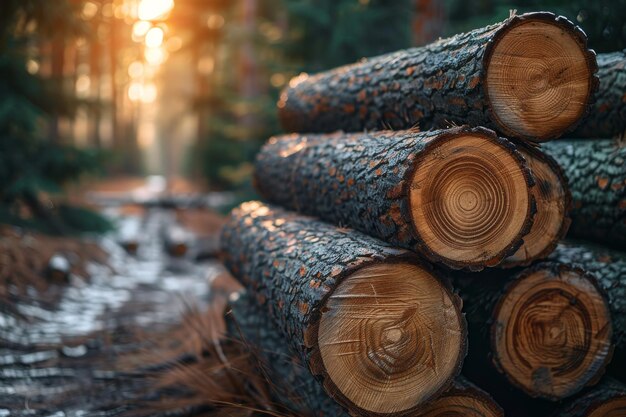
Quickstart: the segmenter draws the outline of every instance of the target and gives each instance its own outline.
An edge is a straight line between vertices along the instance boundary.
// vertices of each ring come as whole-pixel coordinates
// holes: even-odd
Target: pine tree
[[[209,182],[214,187],[221,188],[238,187],[250,190],[251,162],[260,145],[270,136],[279,132],[275,104],[281,89],[290,78],[303,71],[313,72],[356,61],[361,58],[376,55],[410,46],[413,0],[390,1],[380,0],[239,0],[235,2],[219,3],[220,9],[213,5],[213,11],[224,17],[226,23],[204,40],[215,44],[214,69],[208,77],[210,86],[205,96],[199,98],[198,103],[206,112],[204,124],[208,127],[199,144],[201,159],[200,163]]]
[[[60,193],[64,184],[77,178],[83,173],[94,170],[101,165],[101,155],[97,152],[85,150],[43,139],[45,135],[41,125],[52,114],[69,105],[73,98],[65,96],[58,84],[46,83],[28,71],[29,48],[39,36],[75,36],[84,32],[74,7],[68,1],[43,2],[35,0],[4,0],[0,6],[0,222],[37,228],[43,231],[57,233],[69,233],[84,230],[100,231],[109,228],[108,222],[91,212],[62,203],[54,207],[46,195]]]

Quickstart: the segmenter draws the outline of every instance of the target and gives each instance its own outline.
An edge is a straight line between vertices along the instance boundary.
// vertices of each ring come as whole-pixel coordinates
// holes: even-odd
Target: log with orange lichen
[[[328,132],[340,129],[347,131],[373,130],[384,128],[402,129],[418,126],[422,129],[445,127],[452,123],[489,127],[507,136],[541,142],[558,137],[575,127],[588,110],[597,85],[595,53],[588,49],[585,33],[564,17],[544,12],[511,16],[503,22],[437,41],[429,45],[362,60],[357,63],[312,76],[302,75],[292,80],[282,94],[278,104],[280,119],[285,130],[299,132]]]
[[[391,416],[412,413],[447,389],[458,374],[465,352],[465,322],[460,310],[460,300],[437,279],[437,274],[411,252],[396,248],[359,232],[330,225],[308,217],[256,202],[248,202],[234,210],[224,228],[222,238],[225,265],[244,285],[279,332],[281,341],[316,378],[328,395],[351,413],[366,416],[382,415]]]
[[[580,139],[578,140],[561,140],[543,144],[542,149],[557,160],[568,179],[573,201],[571,216],[572,222],[569,233],[571,236],[595,241],[602,244],[622,249],[626,247],[626,146],[618,139]]]
[[[588,115],[571,135],[572,137],[589,138],[595,137],[604,138],[623,137],[626,133],[626,50],[616,52],[597,55],[598,73],[600,83],[595,98],[595,102]]]
[[[494,266],[517,249],[530,228],[535,211],[531,190],[533,181],[525,161],[512,143],[496,136],[494,132],[483,128],[457,128],[419,132],[415,130],[322,134],[295,134],[271,138],[258,154],[255,169],[255,184],[261,195],[270,202],[343,226],[348,226],[400,247],[416,250],[434,262],[439,262],[455,269],[479,270],[487,266]]]

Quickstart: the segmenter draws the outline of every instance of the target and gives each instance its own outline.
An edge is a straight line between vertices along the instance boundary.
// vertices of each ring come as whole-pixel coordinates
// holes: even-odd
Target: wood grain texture
[[[544,259],[553,251],[559,241],[563,239],[568,232],[571,221],[569,214],[572,204],[572,199],[567,179],[563,171],[556,160],[536,147],[519,142],[518,149],[526,160],[535,180],[535,186],[531,190],[535,200],[537,211],[530,231],[524,238],[523,244],[515,253],[504,260],[501,266],[505,267],[526,266],[537,260]]]
[[[303,74],[293,79],[282,93],[278,105],[280,119],[285,130],[295,132],[329,132],[340,129],[346,131],[377,130],[382,128],[403,129],[418,126],[422,129],[447,127],[452,123],[489,127],[511,137],[542,141],[557,137],[574,127],[589,108],[592,94],[597,87],[595,54],[587,48],[585,33],[565,18],[549,13],[531,13],[512,17],[502,22],[420,47],[362,60],[358,63],[311,76]]]
[[[568,181],[573,200],[571,215],[572,222],[568,236],[590,240],[622,250],[626,248],[626,146],[617,140],[603,139],[580,139],[578,140],[561,140],[541,145],[544,151],[555,158],[564,171]]]
[[[322,386],[314,377],[298,356],[293,354],[265,308],[260,306],[250,292],[244,292],[233,298],[230,303],[231,312],[227,314],[228,332],[230,336],[243,342],[258,359],[260,370],[270,382],[274,401],[291,412],[303,416],[326,417],[347,417],[348,413],[326,394]],[[503,417],[503,411],[490,395],[460,375],[445,393],[422,407],[413,416],[420,417]]]
[[[228,333],[230,337],[240,340],[247,345],[252,353],[258,358],[260,370],[271,383],[273,399],[291,412],[298,415],[320,417],[347,417],[348,413],[336,402],[326,394],[321,384],[315,378],[299,356],[293,352],[269,315],[266,306],[260,306],[251,292],[244,292],[230,299],[230,314],[227,314]]]
[[[534,182],[522,157],[511,143],[496,136],[492,131],[481,128],[458,127],[451,129],[418,132],[414,130],[308,135],[294,134],[271,138],[258,154],[254,174],[256,188],[266,200],[303,213],[317,216],[334,224],[351,227],[398,246],[419,251],[432,261],[442,263],[452,268],[478,270],[486,266],[494,266],[517,249],[530,229],[535,211],[534,201],[530,190]]]
[[[419,417],[504,417],[504,412],[500,406],[489,394],[462,376],[456,379],[452,387],[441,396],[428,404],[416,415]]]
[[[612,379],[607,378],[591,390],[564,407],[551,417],[621,417],[626,415],[626,385]]]
[[[460,300],[436,279],[430,267],[417,259],[412,253],[391,246],[361,233],[335,227],[317,220],[256,202],[248,202],[234,210],[223,230],[222,239],[223,258],[226,266],[254,295],[258,303],[265,308],[291,349],[321,382],[329,395],[347,409],[360,415],[404,415],[412,412],[447,388],[459,372],[465,352],[466,325],[460,311]],[[351,362],[361,364],[349,370],[355,388],[347,388],[331,367]],[[324,322],[334,322],[338,329],[346,329],[336,340],[327,339],[328,331],[323,328]],[[333,341],[342,347],[341,355],[333,355]],[[355,311],[359,314],[345,314],[345,311]],[[382,389],[379,381],[388,381]],[[399,398],[404,401],[386,401]],[[362,358],[355,361],[352,356]]]
[[[470,336],[470,348],[464,371],[466,375],[490,390],[503,390],[502,386],[511,384],[532,397],[556,400],[568,397],[597,382],[611,358],[612,350],[612,322],[606,295],[594,277],[581,269],[560,263],[544,262],[525,269],[498,271],[494,270],[476,276],[461,274],[455,277],[454,283],[463,299]]]
[[[597,56],[599,87],[595,96],[595,102],[588,115],[571,135],[571,137],[586,138],[606,138],[623,137],[626,132],[626,50],[612,53],[601,54]]]
[[[623,251],[612,250],[608,248],[579,241],[567,241],[558,245],[554,252],[550,255],[549,259],[574,265],[587,271],[594,276],[607,295],[613,324],[615,351],[609,371],[621,380],[626,381],[626,255]]]

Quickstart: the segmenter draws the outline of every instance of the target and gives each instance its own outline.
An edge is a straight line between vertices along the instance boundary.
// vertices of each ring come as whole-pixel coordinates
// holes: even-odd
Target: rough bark
[[[613,328],[615,351],[609,370],[620,380],[626,381],[626,256],[624,252],[582,242],[568,242],[560,243],[550,256],[551,260],[567,263],[581,268],[594,275],[599,284],[603,288],[607,295],[613,323]]]
[[[258,358],[260,370],[271,384],[273,399],[278,403],[283,405],[290,411],[303,416],[328,417],[330,416],[345,417],[349,416],[341,406],[327,395],[322,386],[314,377],[298,355],[293,354],[285,340],[269,316],[267,309],[260,306],[249,292],[242,292],[239,297],[230,302],[231,314],[227,315],[228,331],[230,336],[243,341],[254,355]]]
[[[270,139],[258,154],[255,169],[255,184],[260,194],[269,201],[306,214],[313,215],[338,225],[346,225],[401,247],[419,251],[433,262],[440,262],[454,269],[466,268],[476,270],[495,265],[518,248],[531,226],[534,206],[530,192],[533,181],[523,159],[512,144],[484,128],[459,128],[421,132],[413,130],[346,134],[340,133],[321,135],[289,135]],[[471,218],[450,215],[444,223],[453,225],[455,231],[435,249],[432,230],[442,227],[439,212],[453,212],[462,196],[451,193],[450,188],[478,197],[478,208]],[[435,205],[414,203],[419,195],[428,196],[428,202],[446,205],[443,210]],[[421,221],[416,215],[433,207],[438,211]],[[469,231],[479,219],[481,224],[488,225],[479,232]],[[481,166],[479,172],[467,169],[468,164],[475,167],[477,160]],[[494,195],[484,196],[484,190],[499,189]],[[464,236],[469,236],[463,247],[455,246]],[[469,140],[481,140],[479,145],[463,142]],[[486,233],[492,238],[487,242],[481,241]],[[468,174],[477,180],[468,184]],[[451,183],[434,181],[443,177]],[[437,175],[452,170],[454,175]],[[462,182],[463,186],[457,187],[452,182]],[[526,200],[519,203],[518,196]]]
[[[587,49],[585,33],[564,17],[548,13],[531,13],[518,16],[513,16],[503,22],[468,32],[424,46],[367,59],[355,64],[311,76],[303,74],[291,81],[278,102],[280,119],[285,130],[299,132],[329,132],[340,129],[346,131],[375,130],[383,128],[404,129],[418,126],[422,129],[445,127],[453,123],[489,127],[511,137],[542,141],[557,137],[564,132],[572,129],[588,109],[591,95],[597,86],[595,54]],[[524,59],[523,49],[528,47],[528,58],[536,58],[538,53],[543,56],[532,63],[516,62],[516,79],[505,86],[513,106],[522,108],[514,121],[506,119],[505,114],[511,107],[500,103],[492,105],[493,96],[507,79],[492,86],[491,97],[487,87],[488,70],[497,44],[511,32],[526,25],[539,26],[529,40],[515,39],[516,33],[510,35],[516,43],[517,58]],[[581,85],[562,92],[558,90],[572,75],[569,71],[578,64],[584,73]],[[557,126],[549,126],[570,102],[576,109]],[[546,106],[546,101],[574,91],[577,99],[567,96],[556,105]],[[570,53],[559,49],[562,39],[568,39],[575,51]],[[530,123],[535,116],[546,119],[545,123]],[[554,40],[549,37],[546,28],[555,28]],[[535,100],[545,93],[546,100]],[[509,52],[507,59],[516,54]],[[524,113],[533,117],[525,119]],[[549,42],[545,47],[541,42]]]
[[[589,114],[572,134],[572,137],[586,138],[595,137],[608,138],[623,137],[626,131],[626,50],[618,52],[597,55],[599,85],[594,104],[590,110]]]
[[[232,274],[252,292],[260,305],[264,306],[290,348],[321,382],[329,396],[353,413],[364,415],[381,415],[376,409],[360,407],[350,400],[333,375],[336,370],[325,366],[326,360],[323,356],[328,343],[323,340],[325,322],[341,327],[347,319],[355,330],[364,330],[369,343],[377,343],[381,335],[375,333],[380,326],[390,331],[383,342],[391,345],[398,359],[393,365],[379,363],[376,358],[380,352],[363,349],[361,335],[353,340],[339,340],[349,348],[355,347],[357,355],[368,354],[373,370],[355,369],[356,377],[368,376],[374,382],[381,380],[393,387],[396,377],[386,371],[385,366],[394,368],[405,363],[401,358],[407,356],[411,364],[411,374],[402,373],[401,385],[405,386],[408,377],[424,390],[416,395],[415,404],[409,408],[386,413],[386,415],[399,415],[414,412],[416,407],[444,391],[458,374],[465,350],[465,324],[460,311],[460,301],[435,279],[429,268],[408,251],[398,249],[361,233],[332,226],[309,217],[302,216],[256,202],[248,202],[234,210],[222,232],[222,248],[225,264]],[[404,300],[401,307],[395,306],[394,299],[401,296],[401,290],[425,284],[424,293],[412,300]],[[357,311],[354,315],[341,316],[338,304],[355,299],[367,315]],[[416,273],[410,277],[404,276],[387,277],[380,269],[400,266],[409,268]],[[438,350],[438,345],[416,345],[417,340],[447,340],[453,357]],[[397,406],[388,399],[385,391],[381,394],[382,408]],[[365,288],[356,288],[354,293],[349,292],[357,277],[362,280]],[[378,285],[380,277],[389,279],[386,289]],[[428,357],[434,366],[427,365],[414,358]],[[432,320],[438,321],[438,327],[425,326]],[[429,311],[426,304],[433,304],[438,311]],[[446,361],[445,369],[437,367],[442,360]],[[414,374],[412,369],[419,369],[423,374]],[[377,268],[378,274],[367,274]],[[435,378],[431,371],[441,372]],[[400,324],[411,321],[410,327]],[[391,311],[395,318],[386,317]],[[404,332],[410,333],[408,342]],[[428,299],[433,289],[434,298]]]
[[[327,417],[347,417],[348,413],[326,394],[322,386],[314,377],[298,356],[293,354],[285,343],[284,339],[270,318],[267,309],[260,306],[249,292],[244,292],[230,302],[231,312],[227,317],[228,331],[230,336],[243,342],[258,359],[260,372],[270,381],[274,400],[292,412],[304,416]],[[502,409],[490,395],[460,375],[448,390],[439,397],[425,405],[416,415],[420,417],[440,416],[445,413],[456,416],[466,415],[471,412],[474,417],[504,417]]]
[[[543,145],[542,149],[557,160],[568,178],[573,200],[571,215],[572,222],[568,236],[592,240],[619,249],[626,249],[626,146],[616,140],[589,140],[569,140],[557,141]]]
[[[469,333],[469,350],[463,373],[486,389],[503,405],[514,401],[517,395],[508,388],[512,385],[532,397],[556,400],[568,397],[597,382],[611,358],[611,318],[606,295],[593,276],[579,268],[560,263],[544,262],[522,270],[490,271],[479,276],[459,274],[454,278],[454,284],[463,299]]]
[[[607,378],[591,390],[556,412],[553,417],[617,417],[626,415],[626,385],[612,379]]]
[[[559,241],[563,239],[568,232],[571,222],[569,215],[572,205],[572,198],[567,179],[562,169],[554,158],[534,146],[523,143],[518,143],[518,149],[525,158],[532,172],[536,184],[532,191],[536,203],[537,211],[530,231],[524,238],[523,244],[515,253],[504,260],[501,266],[506,268],[529,265],[534,261],[545,259],[554,249]]]

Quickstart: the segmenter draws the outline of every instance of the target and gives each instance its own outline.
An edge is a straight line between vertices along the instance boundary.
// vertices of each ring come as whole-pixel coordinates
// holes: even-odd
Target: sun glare
[[[128,92],[129,99],[132,101],[137,101],[141,99],[143,91],[143,86],[141,83],[137,82],[132,82],[129,87]]]
[[[159,27],[152,27],[146,34],[145,39],[145,43],[147,47],[152,48],[160,47],[163,42],[164,34],[163,30]]]
[[[137,40],[142,38],[150,30],[151,26],[150,22],[144,21],[138,21],[134,23],[133,28],[132,35],[134,40]]]
[[[134,61],[129,65],[128,69],[128,73],[131,78],[138,78],[144,75],[144,66],[142,62],[138,61]]]
[[[145,51],[144,56],[147,63],[154,66],[157,66],[164,62],[166,58],[166,54],[162,49],[157,47],[158,48],[147,48]]]
[[[141,0],[139,4],[138,11],[138,17],[142,20],[146,20],[150,21],[155,20],[161,20],[167,17],[170,12],[174,6],[174,0]]]

